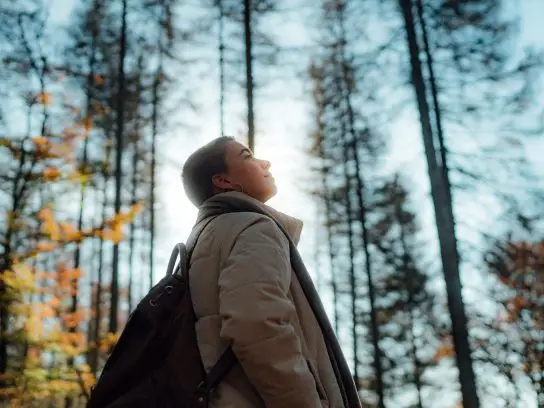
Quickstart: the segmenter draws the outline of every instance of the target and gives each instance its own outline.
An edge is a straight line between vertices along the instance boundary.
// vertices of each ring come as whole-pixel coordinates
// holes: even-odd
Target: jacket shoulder
[[[220,215],[211,223],[216,233],[220,236],[222,241],[231,241],[233,244],[241,233],[253,227],[257,227],[268,234],[280,235],[283,236],[283,234],[275,221],[266,215],[253,212],[234,212]]]
[[[220,215],[215,218],[204,230],[195,247],[191,260],[191,265],[199,263],[203,259],[215,259],[221,263],[227,258],[236,244],[241,244],[240,240],[242,233],[249,232],[253,229],[255,234],[253,238],[257,241],[266,237],[273,237],[280,242],[282,247],[289,248],[288,240],[281,231],[274,220],[267,216],[262,214],[251,212],[235,212]],[[250,234],[245,237],[253,236]]]

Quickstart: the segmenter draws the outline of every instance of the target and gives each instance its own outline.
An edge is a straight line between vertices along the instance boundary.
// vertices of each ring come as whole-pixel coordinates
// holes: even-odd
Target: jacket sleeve
[[[229,255],[221,270],[219,280],[219,304],[222,321],[221,337],[231,341],[233,350],[250,381],[263,399],[267,408],[283,408],[287,407],[308,408],[322,407],[317,390],[315,380],[301,351],[300,341],[290,323],[296,312],[293,304],[288,295],[291,279],[291,271],[288,240],[272,219],[261,217],[238,235]]]

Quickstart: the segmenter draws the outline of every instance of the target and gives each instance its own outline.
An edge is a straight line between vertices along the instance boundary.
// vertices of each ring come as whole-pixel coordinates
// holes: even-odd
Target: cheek
[[[247,167],[244,172],[244,179],[245,179],[247,183],[251,184],[257,187],[265,182],[266,182],[262,169],[257,165],[255,166],[247,166]]]
[[[262,178],[263,174],[263,170],[262,169],[257,163],[253,162],[249,162],[244,167],[243,171],[245,176],[254,179]]]

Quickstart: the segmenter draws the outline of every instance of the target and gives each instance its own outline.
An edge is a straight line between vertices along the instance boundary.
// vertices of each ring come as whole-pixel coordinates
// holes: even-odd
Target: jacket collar
[[[297,245],[300,239],[303,226],[303,221],[283,213],[241,192],[224,192],[216,195],[205,201],[199,208],[199,213],[197,219],[197,223],[211,214],[215,214],[233,211],[251,211],[251,206],[256,206],[262,210],[265,214],[269,215],[281,224],[288,234],[293,242]]]

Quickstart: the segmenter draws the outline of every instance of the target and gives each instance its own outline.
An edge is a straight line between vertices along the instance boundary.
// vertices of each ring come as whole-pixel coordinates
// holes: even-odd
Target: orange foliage
[[[44,148],[48,145],[48,139],[42,136],[38,136],[40,137],[36,137],[32,138],[32,140],[37,147]]]
[[[447,357],[451,357],[455,356],[455,351],[453,345],[449,344],[442,344],[438,349],[433,357],[432,361],[435,363],[439,362],[442,359]]]
[[[124,224],[134,221],[133,220],[136,216],[143,208],[143,203],[137,203],[129,208],[129,210],[125,212],[122,211],[118,214],[110,218],[105,221],[105,229],[97,232],[97,235],[103,239],[112,241],[116,243],[120,242],[123,238],[123,233],[122,228]]]
[[[40,241],[42,242],[38,242],[36,246],[36,251],[41,253],[48,252],[49,252],[55,249],[56,247],[56,245],[52,242]]]
[[[53,181],[57,179],[61,176],[61,171],[57,168],[46,167],[43,172],[43,174],[45,181]]]
[[[94,74],[94,80],[95,84],[100,85],[102,85],[104,82],[104,78],[98,74]]]
[[[75,328],[83,321],[85,317],[85,313],[81,311],[77,311],[73,313],[64,313],[61,318],[66,327],[71,328]]]
[[[53,241],[60,241],[61,232],[60,228],[54,218],[52,210],[49,208],[44,208],[39,211],[38,215],[38,219],[42,222],[42,226],[41,231]]]
[[[52,98],[50,93],[44,92],[42,92],[37,95],[36,102],[40,104],[47,105],[48,105],[52,102]]]
[[[544,314],[542,310],[541,303],[544,296],[544,240],[534,243],[524,241],[512,242],[497,247],[490,252],[489,271],[496,276],[504,287],[503,293],[507,295],[500,300],[504,307],[497,319],[504,324],[506,330],[513,330],[519,333],[524,346],[526,360],[523,365],[523,369],[530,375],[538,373],[541,367],[538,362],[542,361],[544,357],[538,347],[541,342],[538,331],[544,329]]]
[[[89,174],[75,170],[69,174],[69,179],[73,181],[78,182],[82,184],[88,183],[90,181],[92,176]]]
[[[113,345],[118,341],[120,334],[121,333],[111,333],[111,332],[106,335],[106,337],[99,341],[99,347],[102,352],[106,353],[110,351]]]
[[[92,128],[93,123],[92,118],[88,117],[86,117],[81,121],[81,125],[86,132],[84,136],[84,137],[88,137],[88,133]]]
[[[1,272],[0,278],[9,296],[10,325],[7,335],[13,336],[13,349],[25,345],[27,352],[17,363],[17,372],[7,372],[3,378],[11,380],[7,386],[0,389],[0,395],[7,396],[12,406],[33,406],[42,399],[70,395],[81,395],[81,387],[88,391],[96,380],[89,367],[79,363],[93,343],[104,352],[109,352],[118,339],[118,333],[109,333],[103,337],[103,328],[96,340],[86,330],[90,319],[97,311],[96,301],[92,298],[90,307],[86,304],[88,297],[78,298],[74,312],[73,302],[85,274],[83,269],[73,267],[73,248],[82,244],[85,239],[97,237],[118,242],[123,238],[123,226],[132,221],[143,208],[142,203],[138,203],[105,221],[104,225],[97,225],[80,228],[73,222],[61,219],[52,206],[47,206],[40,209],[36,215],[41,235],[36,236],[35,220],[29,219],[30,208],[20,209],[6,215],[9,228],[18,228],[17,233],[21,235],[30,230],[24,245],[8,256],[12,263],[9,269]],[[82,140],[89,136],[96,113],[66,127],[61,133],[49,132],[44,136],[33,137],[29,154],[34,164],[26,177],[32,181],[43,181],[49,184],[74,182],[75,191],[80,190],[76,182],[85,183],[91,180],[94,170],[87,164],[81,164],[78,160]],[[0,146],[8,148],[12,153],[12,158],[16,159],[22,156],[19,144],[0,138]],[[47,105],[54,102],[50,93],[41,93],[34,98],[36,103]],[[104,79],[97,75],[94,79],[97,84],[103,83]],[[107,113],[103,107],[97,106],[94,111]],[[74,107],[71,113],[81,115],[81,111]],[[104,293],[108,291],[108,285],[102,285]],[[55,356],[45,360],[44,356]],[[44,270],[37,270],[36,265]]]
[[[76,242],[80,241],[83,237],[83,235],[80,230],[79,232],[77,229],[74,225],[66,222],[60,222],[58,225],[61,231],[61,234],[63,238],[63,240],[68,241]]]

